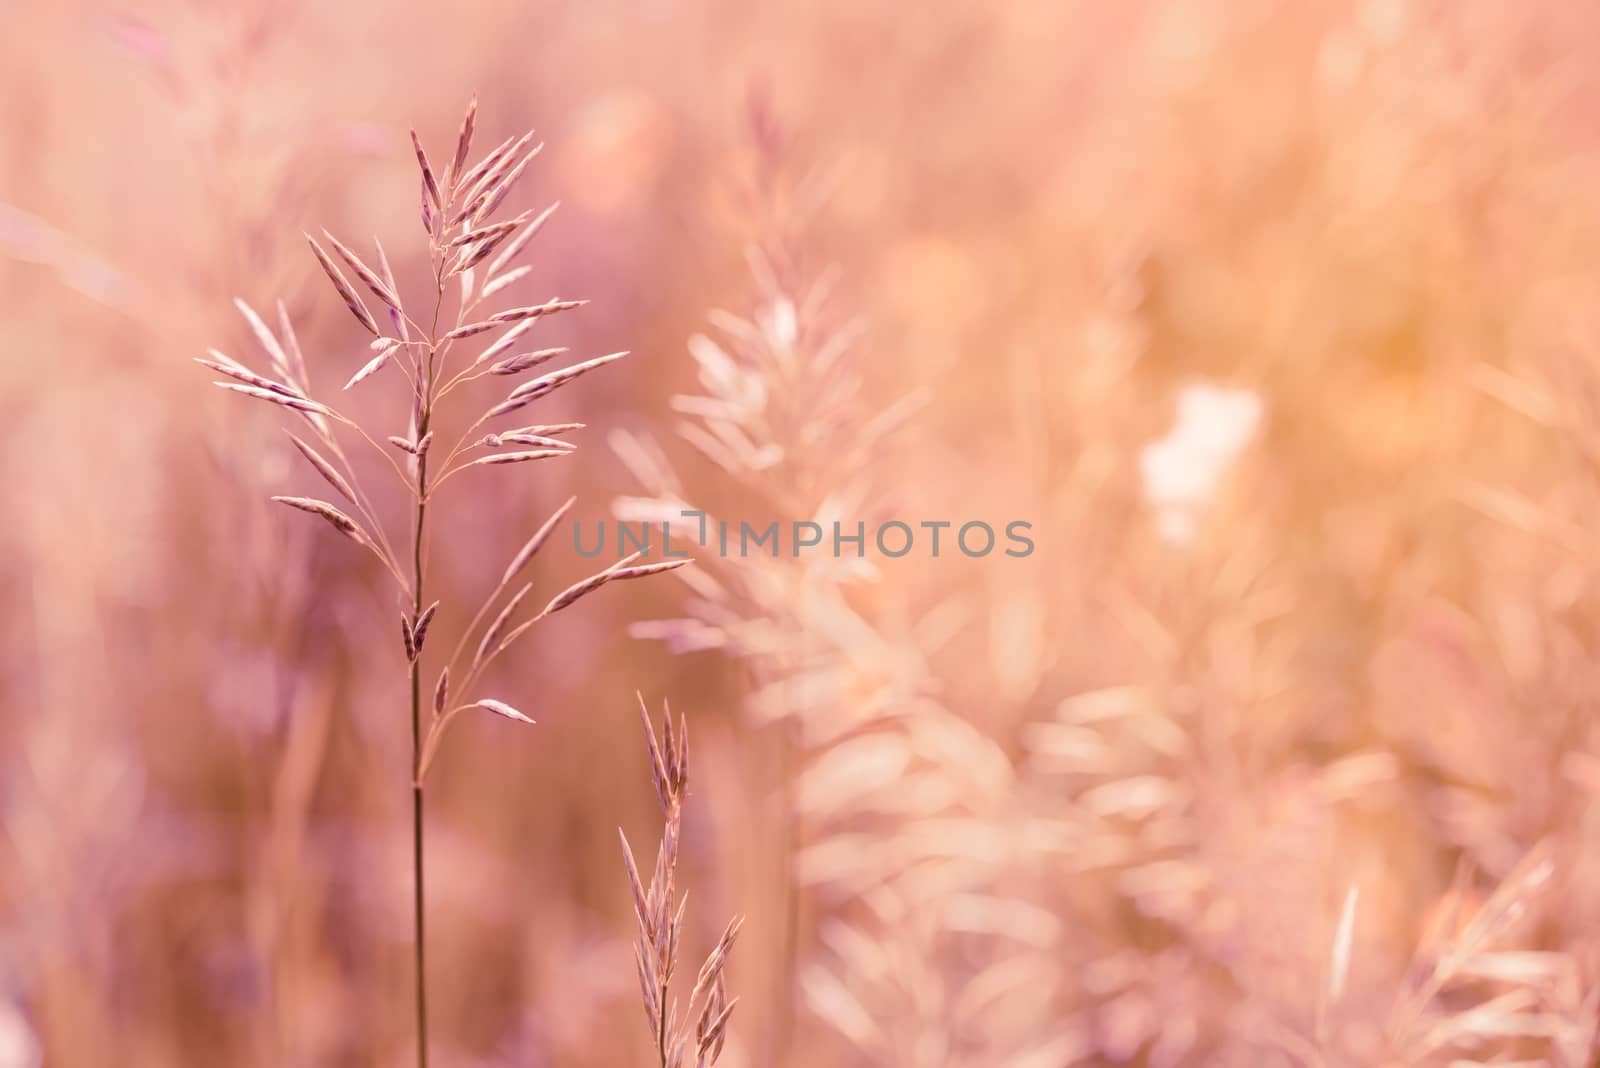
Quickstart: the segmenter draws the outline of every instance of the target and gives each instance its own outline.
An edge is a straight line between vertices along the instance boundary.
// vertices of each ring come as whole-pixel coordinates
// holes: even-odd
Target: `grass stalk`
[[[424,643],[441,601],[426,601],[430,504],[442,484],[457,473],[569,456],[577,447],[534,432],[562,435],[583,424],[553,423],[473,439],[473,432],[493,420],[520,411],[579,378],[628,354],[615,352],[535,377],[463,420],[470,429],[429,475],[435,410],[453,384],[522,374],[567,350],[546,348],[520,352],[513,348],[539,319],[582,306],[586,302],[555,299],[493,311],[479,309],[485,299],[528,274],[512,264],[548,219],[553,209],[497,223],[490,219],[542,148],[530,133],[467,168],[476,113],[476,100],[465,117],[448,170],[436,174],[416,133],[412,137],[421,179],[421,214],[433,284],[433,311],[426,329],[407,309],[381,244],[371,262],[324,230],[325,243],[306,235],[314,256],[346,307],[370,337],[371,355],[343,386],[347,391],[383,373],[404,375],[410,435],[379,437],[323,400],[315,400],[298,340],[281,304],[278,332],[241,300],[237,306],[271,366],[265,375],[214,349],[199,362],[224,378],[216,384],[304,419],[306,438],[292,437],[302,457],[337,495],[331,500],[287,495],[273,499],[319,518],[381,562],[402,594],[401,634],[410,691],[415,1024],[418,1068],[428,1065],[424,789],[426,774],[450,725],[461,711],[480,708],[523,724],[535,721],[503,700],[472,694],[488,667],[530,628],[606,585],[658,574],[689,563],[688,559],[639,563],[625,558],[559,593],[531,618],[516,618],[531,584],[518,588],[515,581],[572,505],[570,500],[523,545],[475,613],[431,688],[430,713],[424,713]],[[373,502],[338,438],[346,430],[377,452],[410,501],[412,551],[409,568],[403,566]],[[454,351],[496,334],[452,379],[447,368]],[[541,448],[503,450],[531,437]],[[471,663],[459,663],[462,651],[476,644]],[[362,290],[379,300],[374,312]]]

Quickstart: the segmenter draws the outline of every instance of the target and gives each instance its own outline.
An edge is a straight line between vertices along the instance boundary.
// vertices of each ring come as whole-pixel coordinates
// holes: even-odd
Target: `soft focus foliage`
[[[686,713],[696,761],[678,856],[687,961],[713,952],[729,915],[747,917],[725,983],[739,1005],[720,1065],[738,1068],[1541,1064],[1593,1068],[1600,1006],[1600,504],[1599,11],[1588,3],[1202,0],[917,5],[871,0],[770,3],[39,3],[0,4],[0,453],[8,477],[0,588],[0,1068],[148,1065],[393,1066],[409,1051],[409,728],[384,567],[268,497],[319,489],[270,412],[217,395],[189,358],[253,344],[231,301],[286,302],[317,385],[335,393],[372,355],[299,238],[302,230],[381,239],[401,287],[422,285],[416,177],[406,126],[445,154],[468,96],[484,98],[483,145],[532,125],[548,146],[521,186],[526,207],[561,200],[507,302],[584,295],[591,305],[536,332],[582,356],[632,349],[628,373],[585,376],[540,415],[619,431],[559,463],[509,466],[435,550],[434,586],[483,596],[522,542],[570,495],[583,528],[683,501],[730,520],[1032,522],[1032,556],[942,554],[716,558],[590,602],[491,672],[536,725],[464,718],[429,774],[430,973],[436,1062],[457,1067],[649,1065],[616,827],[641,844],[662,830],[633,691]],[[557,590],[594,571],[559,531],[528,575]],[[344,396],[378,425],[395,406],[378,378]],[[432,640],[454,643],[468,620],[441,611]]]

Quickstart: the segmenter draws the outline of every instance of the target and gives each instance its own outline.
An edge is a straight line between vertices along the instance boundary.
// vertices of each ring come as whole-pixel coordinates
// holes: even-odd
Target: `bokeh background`
[[[315,380],[334,391],[365,358],[362,340],[302,244],[302,230],[384,242],[404,286],[427,276],[408,126],[443,157],[469,95],[482,95],[480,145],[533,125],[547,145],[513,203],[561,202],[518,292],[593,301],[540,331],[585,356],[627,347],[637,356],[551,398],[545,417],[588,422],[576,459],[459,483],[435,540],[440,632],[453,639],[526,533],[571,493],[585,524],[677,497],[734,517],[1030,520],[1038,550],[1027,559],[709,560],[674,577],[603,590],[534,635],[491,681],[540,723],[464,720],[429,778],[430,963],[436,1062],[451,1066],[654,1065],[630,961],[631,913],[615,829],[648,843],[659,830],[633,692],[687,713],[693,744],[683,868],[695,960],[734,911],[749,917],[728,974],[739,1003],[723,1065],[741,1066],[1392,1065],[1495,1063],[1590,1068],[1600,999],[1600,565],[1600,260],[1600,10],[1584,2],[1154,0],[914,5],[874,0],[414,4],[17,0],[0,6],[0,637],[0,1068],[201,1065],[389,1066],[410,1063],[409,736],[392,592],[372,560],[267,496],[314,489],[272,411],[217,392],[190,359],[210,345],[262,365],[231,298],[290,307]],[[552,593],[590,569],[558,538],[534,571]],[[374,381],[361,415],[403,433],[398,381]],[[703,448],[706,393],[739,448]]]

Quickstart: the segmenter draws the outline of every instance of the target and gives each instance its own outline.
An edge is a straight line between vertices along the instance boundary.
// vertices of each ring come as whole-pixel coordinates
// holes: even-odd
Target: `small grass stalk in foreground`
[[[675,731],[669,707],[665,709],[660,744],[641,696],[640,711],[650,756],[654,783],[666,823],[650,883],[644,886],[625,834],[619,833],[636,912],[636,962],[649,1034],[661,1068],[683,1068],[692,1049],[694,1068],[711,1068],[723,1049],[728,1021],[738,999],[728,1000],[724,976],[726,961],[742,925],[742,917],[733,919],[702,965],[681,1014],[678,1001],[669,994],[678,959],[687,895],[677,896],[675,886],[683,804],[686,796],[688,755],[686,719],[681,719]]]

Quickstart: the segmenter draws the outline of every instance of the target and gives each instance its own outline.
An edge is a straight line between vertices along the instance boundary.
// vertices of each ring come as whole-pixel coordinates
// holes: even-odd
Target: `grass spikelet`
[[[457,180],[460,176],[468,158],[474,133],[478,102],[476,94],[470,100],[458,134],[456,149],[446,173],[446,186],[454,190]]]
[[[342,533],[365,545],[371,542],[357,523],[350,517],[332,505],[316,499],[287,496],[273,496],[272,500],[321,517]]]
[[[198,357],[194,358],[196,362],[212,370],[257,388],[280,394],[284,396],[303,399],[303,394],[296,388],[255,373],[216,350],[208,350],[213,358],[209,359]]]
[[[329,409],[319,403],[301,397],[271,389],[233,383],[217,382],[214,385],[260,400],[305,412],[311,412],[325,415],[330,413]]]
[[[568,455],[570,449],[544,449],[492,454],[477,458],[469,462],[470,466],[505,465]]]
[[[395,347],[391,345],[384,347],[346,382],[343,389],[348,390],[375,374],[388,363]]]
[[[253,333],[275,368],[286,377],[294,377],[294,366],[280,343],[253,308],[240,298],[234,298],[235,305],[247,322]]]
[[[528,540],[515,555],[502,576],[501,585],[507,585],[532,559],[544,545],[558,525],[572,509],[576,502],[577,497],[569,497]]]
[[[437,182],[420,139],[415,130],[411,130],[410,134],[429,204],[435,213],[442,213],[444,205]]]
[[[586,300],[550,300],[543,304],[510,309],[492,314],[488,321],[493,324],[507,323],[539,318],[544,316],[578,308],[588,303]]]
[[[325,229],[324,236],[332,244],[339,255],[376,296],[397,313],[403,313],[400,299],[388,283],[369,267],[351,250]]]
[[[532,589],[530,582],[519,589],[485,630],[476,651],[472,663],[474,669],[480,666],[489,654],[497,645],[505,632],[510,620]]]
[[[412,642],[418,654],[422,651],[429,629],[438,609],[440,602],[436,600],[430,604],[416,621],[412,628]]]
[[[535,720],[527,716],[507,703],[493,699],[481,699],[474,702],[471,707],[483,708],[496,714],[522,723],[535,724]]]
[[[354,489],[336,467],[309,444],[292,432],[288,434],[296,448],[312,467],[351,504],[359,506]]]
[[[307,234],[305,236],[318,262],[341,298],[360,324],[375,336],[382,333],[370,312],[340,271],[314,238]]]
[[[504,376],[517,374],[542,364],[568,351],[567,347],[555,347],[517,355],[494,364],[490,370],[491,374]]]
[[[631,353],[624,351],[597,357],[576,365],[549,373],[516,387],[507,400],[521,400],[525,402],[539,399],[592,371],[626,357]]]
[[[552,204],[542,212],[524,225],[521,231],[495,258],[490,264],[489,271],[491,276],[499,275],[531,242],[539,233],[561,205],[559,201]]]

